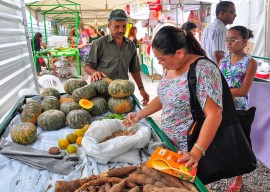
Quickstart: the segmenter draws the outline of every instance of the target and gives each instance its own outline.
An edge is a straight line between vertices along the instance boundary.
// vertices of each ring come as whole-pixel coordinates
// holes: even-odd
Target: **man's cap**
[[[125,21],[127,20],[127,16],[125,12],[124,11],[120,9],[115,9],[117,10],[113,10],[110,14],[110,16],[108,20],[108,21],[113,20],[117,20],[115,21],[121,20],[125,20]]]

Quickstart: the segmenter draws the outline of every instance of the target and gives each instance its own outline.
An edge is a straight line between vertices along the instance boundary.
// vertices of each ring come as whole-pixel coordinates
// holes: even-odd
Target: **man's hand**
[[[143,98],[142,103],[143,106],[147,105],[149,101],[149,96],[146,92],[144,88],[142,88],[141,90],[140,88],[140,93]]]
[[[97,71],[93,73],[90,77],[90,81],[96,81],[102,79],[102,77],[108,77],[102,72]]]

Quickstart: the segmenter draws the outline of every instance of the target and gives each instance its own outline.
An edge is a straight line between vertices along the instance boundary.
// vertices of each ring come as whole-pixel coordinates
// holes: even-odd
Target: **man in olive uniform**
[[[140,72],[141,68],[139,61],[135,44],[127,38],[124,35],[126,31],[127,23],[127,16],[123,10],[117,9],[110,13],[108,28],[110,29],[110,35],[105,36],[99,39],[94,41],[91,47],[88,59],[84,65],[84,71],[91,76],[91,81],[95,81],[100,79],[103,77],[108,77],[112,79],[123,79],[128,80],[128,72],[130,72],[136,83],[143,99],[142,104],[145,105],[149,102],[149,96],[146,92],[143,85]]]

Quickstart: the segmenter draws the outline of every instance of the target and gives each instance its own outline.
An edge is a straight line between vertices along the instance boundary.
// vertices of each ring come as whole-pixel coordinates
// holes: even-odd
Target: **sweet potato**
[[[99,188],[98,192],[106,192],[105,189],[105,185],[103,185]]]
[[[129,192],[140,192],[140,188],[138,187],[139,186],[135,187],[128,191]]]
[[[121,177],[130,173],[136,170],[138,168],[135,166],[127,166],[129,167],[115,168],[108,171],[108,177]]]
[[[157,187],[161,188],[166,187],[168,187],[168,185],[160,181],[156,181],[154,185]]]
[[[127,180],[126,186],[131,189],[137,186],[137,185],[129,180]]]
[[[81,179],[74,180],[68,181],[56,181],[55,188],[55,192],[72,192],[79,188],[80,187],[84,184],[95,179],[99,178],[99,176],[93,175],[92,176]]]
[[[184,180],[181,180],[182,184],[189,190],[193,192],[198,192],[198,191],[195,186],[191,183]]]
[[[160,181],[162,177],[162,176],[159,171],[158,171],[147,166],[143,166],[145,167],[142,167],[142,172],[143,174],[152,178],[156,180],[156,181]]]
[[[127,179],[122,180],[121,182],[114,185],[112,187],[109,191],[110,192],[120,192],[125,188]]]
[[[154,179],[143,174],[130,174],[129,176],[129,180],[134,183],[141,184],[139,185],[154,184],[155,182],[155,180]]]
[[[88,191],[91,192],[96,192],[96,188],[91,186],[92,187],[88,188]]]
[[[108,192],[109,192],[109,191],[111,188],[111,184],[108,182],[106,182],[104,186],[105,186],[105,191]]]
[[[162,182],[163,182],[169,186],[171,187],[175,187],[179,188],[188,189],[181,183],[180,179],[177,178],[171,175],[165,173],[161,173],[161,175],[169,182],[165,182],[163,179]]]
[[[150,185],[148,184],[144,186],[143,191],[144,192],[190,192],[189,190],[176,188],[175,187],[171,187],[159,188],[153,185]]]
[[[93,186],[99,186],[103,185],[108,182],[117,182],[117,183],[121,181],[123,179],[118,178],[102,177],[103,178],[99,178],[88,182],[84,184],[74,192],[81,192],[87,189],[88,187]]]

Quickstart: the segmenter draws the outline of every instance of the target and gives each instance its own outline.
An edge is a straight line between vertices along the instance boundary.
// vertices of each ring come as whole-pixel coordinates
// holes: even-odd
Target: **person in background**
[[[135,43],[136,47],[138,44],[142,44],[143,42],[143,40],[142,39],[138,40],[136,37],[137,33],[137,28],[133,26],[134,27],[131,27],[128,34],[128,38]]]
[[[102,37],[105,36],[105,32],[103,31],[101,31],[99,32]]]
[[[37,32],[34,37],[34,49],[36,52],[41,50],[41,47],[46,48],[47,48],[47,46],[42,40],[42,34],[39,32]],[[43,58],[37,58],[36,62],[36,66],[37,76],[40,76],[41,69],[41,65],[43,64],[43,61],[45,65],[45,62]]]
[[[257,63],[251,56],[246,54],[244,51],[245,46],[246,46],[249,39],[253,38],[253,34],[250,30],[243,26],[235,26],[230,28],[226,36],[226,40],[225,40],[227,48],[230,54],[220,61],[219,65],[220,69],[224,76],[230,88],[232,95],[234,99],[236,110],[247,110],[249,101],[248,94],[253,82],[256,73],[257,67]],[[240,192],[243,184],[242,176],[237,176],[232,184],[229,188],[227,192]]]
[[[162,109],[161,120],[161,129],[184,157],[177,161],[182,162],[187,161],[186,166],[197,167],[199,161],[211,143],[217,131],[222,119],[222,84],[221,75],[218,66],[213,65],[208,59],[204,58],[205,53],[192,33],[188,33],[178,28],[171,26],[165,26],[158,31],[154,38],[152,45],[153,51],[159,63],[164,66],[165,70],[163,76],[158,85],[157,90],[157,96],[147,106],[137,113],[129,113],[123,124],[128,127],[138,122],[142,119]],[[188,84],[188,72],[190,65],[196,61],[197,92],[198,98],[205,115],[205,120],[202,126],[198,139],[190,152],[188,152],[187,143],[187,136],[189,127],[193,124],[193,118],[191,113],[190,98],[190,94]]]
[[[87,60],[89,53],[90,50],[90,46],[88,42],[89,41],[89,37],[88,36],[85,32],[83,25],[80,25],[78,28],[80,36],[78,42],[78,47],[80,54],[81,61],[84,62]]]
[[[204,29],[202,35],[201,44],[203,49],[205,50],[207,57],[213,61],[218,64],[223,57],[224,59],[226,51],[225,44],[226,43],[224,43],[227,31],[226,25],[231,24],[232,24],[236,16],[236,12],[234,3],[230,1],[221,1],[221,2],[217,4],[216,11],[216,19],[206,27]]]
[[[99,39],[101,36],[96,29],[92,26],[90,26],[89,29],[90,34],[89,39],[89,43],[91,47],[93,41]]]
[[[187,21],[189,22],[185,22],[182,26],[181,29],[186,31],[189,32],[191,32],[194,36],[197,28],[197,25],[193,22]]]
[[[90,79],[92,81],[96,81],[104,77],[108,77],[113,80],[118,79],[129,79],[128,72],[130,72],[137,85],[141,95],[143,97],[142,104],[145,105],[149,102],[149,96],[146,92],[144,88],[140,73],[141,67],[137,53],[136,47],[134,43],[124,36],[126,31],[127,25],[127,16],[124,11],[120,9],[116,9],[111,12],[108,21],[109,22],[108,27],[110,31],[110,35],[107,35],[94,41],[92,45],[88,59],[84,65],[84,71],[91,76]]]

